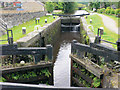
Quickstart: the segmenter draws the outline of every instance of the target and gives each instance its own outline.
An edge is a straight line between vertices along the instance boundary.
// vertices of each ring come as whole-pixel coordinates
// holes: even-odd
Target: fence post
[[[35,63],[36,65],[39,61],[40,63],[40,54],[36,54],[35,56],[34,54]]]
[[[48,60],[52,60],[53,59],[52,55],[53,57],[53,47],[51,45],[47,45],[46,47],[47,49],[46,53],[47,53]]]
[[[71,54],[74,54],[75,52],[74,48],[74,44],[77,43],[77,40],[73,40],[71,44]],[[71,58],[71,78],[70,76],[71,79],[70,84],[72,87],[73,83],[72,81],[74,80],[72,80],[73,76],[73,71],[72,73],[73,69],[72,70],[73,66],[73,60]]]
[[[120,51],[120,37],[116,43],[117,43],[117,50]]]
[[[77,43],[77,40],[73,40],[71,44],[71,54],[74,54],[75,52],[74,48],[74,44]]]

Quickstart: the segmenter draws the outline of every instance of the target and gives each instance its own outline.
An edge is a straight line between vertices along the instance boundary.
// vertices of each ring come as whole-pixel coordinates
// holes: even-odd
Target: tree
[[[77,4],[74,2],[65,2],[63,5],[63,9],[64,13],[72,13],[76,10]]]
[[[46,5],[45,3],[47,11],[50,13],[55,9],[56,10],[61,10],[65,13],[72,13],[76,10],[77,4],[74,2],[46,2]]]
[[[54,8],[54,3],[50,2],[48,2],[44,5],[46,5],[46,8],[48,12],[49,13],[53,12]]]

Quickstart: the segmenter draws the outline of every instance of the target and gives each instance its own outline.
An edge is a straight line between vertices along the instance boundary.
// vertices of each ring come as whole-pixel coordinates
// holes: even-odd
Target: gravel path
[[[112,19],[110,17],[108,17],[102,14],[98,14],[100,17],[102,17],[102,19],[105,26],[106,26],[108,29],[116,33],[115,33],[120,35],[120,30],[119,30],[120,28],[118,29],[118,27],[116,26],[116,22]],[[119,31],[118,31],[119,30]]]

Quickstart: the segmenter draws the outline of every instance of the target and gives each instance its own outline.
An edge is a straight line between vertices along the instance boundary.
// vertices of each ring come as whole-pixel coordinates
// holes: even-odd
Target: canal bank
[[[24,38],[22,39],[27,41],[23,42],[20,43],[19,46],[24,46],[24,48],[18,48],[18,52],[15,53],[19,53],[19,49],[23,51],[24,49],[26,50],[30,50],[28,51],[35,55],[33,60],[37,61],[41,64],[45,61],[46,66],[47,65],[46,63],[49,63],[48,58],[47,58],[49,55],[51,62],[51,68],[48,68],[42,71],[41,71],[44,75],[48,76],[48,81],[52,82],[55,87],[69,87],[73,86],[80,87],[88,87],[97,88],[97,87],[101,88],[102,86],[103,75],[103,71],[101,67],[98,65],[101,65],[98,60],[104,60],[104,56],[106,61],[108,58],[106,59],[106,55],[101,53],[107,53],[106,51],[100,49],[93,46],[91,46],[95,44],[94,43],[89,45],[87,45],[91,42],[88,37],[86,32],[83,28],[83,24],[85,24],[81,22],[80,18],[77,19],[79,19],[79,23],[77,23],[77,25],[75,25],[74,24],[75,28],[72,28],[70,25],[72,24],[67,24],[67,26],[69,25],[70,27],[66,28],[67,29],[69,30],[65,31],[62,30],[63,28],[61,24],[61,19],[56,20],[54,23],[49,24],[45,26],[43,31],[42,29],[38,30],[41,32],[33,31],[35,32],[31,33],[29,37]],[[109,57],[112,57],[112,59],[116,59],[117,58],[113,58],[109,52],[110,51],[109,48],[102,46],[108,50],[108,53]],[[38,76],[41,77],[41,76],[40,72],[36,72],[37,71],[35,70],[32,71],[35,72],[40,75]],[[44,83],[40,81],[42,80],[38,80],[37,82],[38,83],[34,82],[36,84],[42,83]],[[76,28],[78,24],[80,25],[80,28]],[[42,53],[47,54],[47,57],[43,55],[41,54],[44,54]],[[30,51],[31,49],[34,50],[35,48],[35,51]],[[46,44],[53,44],[51,46]],[[53,55],[52,52],[52,47],[53,46]],[[54,80],[50,80],[50,78],[51,76],[51,79],[55,79]],[[38,71],[41,70],[43,69],[38,69]],[[39,51],[41,49],[44,51]],[[47,52],[50,51],[50,53]],[[109,87],[108,84],[107,87]],[[30,48],[28,47],[31,46]],[[97,55],[99,56],[94,56]],[[29,73],[31,72],[26,72]],[[42,60],[41,58],[42,56]],[[48,71],[49,69],[49,73]],[[46,73],[47,71],[47,75]],[[97,85],[96,83],[97,81]]]

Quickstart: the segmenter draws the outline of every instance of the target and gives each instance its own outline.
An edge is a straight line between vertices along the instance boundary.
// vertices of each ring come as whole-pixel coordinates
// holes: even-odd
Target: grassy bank
[[[102,36],[102,39],[112,42],[116,43],[116,42],[118,39],[118,34],[115,33],[111,31],[106,27],[105,28],[103,21],[102,23],[102,18],[100,16],[96,15],[91,15],[93,16],[88,16],[88,18],[86,20],[88,25],[92,25],[94,28],[94,34],[98,35],[97,34],[98,28],[100,27],[104,27],[104,32]],[[115,45],[112,46],[115,48],[117,48],[117,46]],[[90,19],[92,19],[92,23],[90,23]],[[90,29],[91,29],[91,28],[90,27]]]
[[[21,38],[25,36],[29,33],[33,31],[34,31],[34,27],[37,25],[40,25],[42,27],[46,24],[45,21],[46,18],[48,22],[47,23],[47,24],[52,22],[56,19],[53,19],[53,16],[42,16],[44,17],[40,17],[40,21],[39,24],[35,24],[35,19],[33,19],[24,23],[17,26],[13,26],[15,27],[8,29],[13,31],[13,37],[14,41],[16,41]],[[0,40],[6,40],[7,39],[7,35],[2,35],[4,36],[0,37]],[[26,27],[26,34],[22,34],[22,27]],[[5,44],[8,42],[6,41],[2,41],[4,42],[0,42],[0,44]]]

